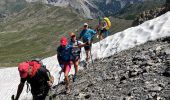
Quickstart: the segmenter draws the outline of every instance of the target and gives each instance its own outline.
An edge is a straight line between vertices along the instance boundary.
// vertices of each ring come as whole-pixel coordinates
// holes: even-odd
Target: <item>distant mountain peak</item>
[[[123,8],[127,5],[132,4],[139,2],[143,2],[148,0],[25,0],[28,2],[42,2],[48,4],[55,5],[53,6],[67,7],[71,7],[73,9],[79,14],[85,17],[90,18],[96,17],[99,16],[104,16],[113,15],[117,13]]]

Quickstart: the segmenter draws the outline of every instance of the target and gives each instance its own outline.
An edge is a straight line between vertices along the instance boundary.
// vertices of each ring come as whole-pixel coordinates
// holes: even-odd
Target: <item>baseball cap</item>
[[[66,37],[62,37],[60,41],[60,44],[66,46],[68,42],[67,43],[67,38]]]
[[[26,78],[28,74],[29,63],[25,62],[21,62],[23,63],[19,63],[18,68],[20,75],[21,78]]]
[[[86,23],[84,23],[84,26],[88,26],[88,24]]]

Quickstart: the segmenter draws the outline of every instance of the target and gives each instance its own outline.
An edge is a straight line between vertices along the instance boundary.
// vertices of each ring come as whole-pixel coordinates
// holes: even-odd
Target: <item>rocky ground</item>
[[[71,84],[71,90],[72,90],[70,95],[65,95],[65,85],[60,85],[55,88],[55,95],[52,95],[58,100],[65,99],[74,100],[78,99],[101,100],[105,99],[110,100],[170,100],[170,37],[165,38],[154,41],[150,41],[144,44],[128,50],[119,53],[104,59],[99,59],[94,61],[94,67],[90,64],[88,69],[83,70],[79,73],[77,81]],[[169,67],[169,72],[168,70]]]

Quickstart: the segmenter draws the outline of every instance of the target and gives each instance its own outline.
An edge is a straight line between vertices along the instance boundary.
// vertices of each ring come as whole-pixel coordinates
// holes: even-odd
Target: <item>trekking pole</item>
[[[99,39],[100,51],[101,53],[101,43]]]
[[[99,35],[101,35],[100,31],[101,33],[100,29],[101,23],[101,19],[99,15],[98,17],[98,30],[97,28],[98,32],[98,34],[99,38],[98,36],[99,40],[100,50],[101,53],[101,45],[100,40],[101,42],[101,36]]]
[[[91,48],[90,51],[90,55],[92,63],[93,68],[93,72],[94,70],[94,63],[92,57]],[[91,45],[91,47],[92,47],[92,46]],[[95,73],[96,72],[94,72],[94,73]]]
[[[11,100],[15,100],[14,95],[12,95],[11,98]]]

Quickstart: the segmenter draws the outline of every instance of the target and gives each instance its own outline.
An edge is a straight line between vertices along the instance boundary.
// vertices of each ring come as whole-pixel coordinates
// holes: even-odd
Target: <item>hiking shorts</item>
[[[92,45],[91,43],[89,46],[87,42],[87,46],[84,46],[85,51],[90,50]]]
[[[80,59],[80,55],[76,55],[78,56],[74,56],[72,60],[73,61],[78,61]]]
[[[71,61],[67,62],[65,62],[63,63],[64,67],[63,70],[64,72],[68,72],[69,74],[71,67]]]

